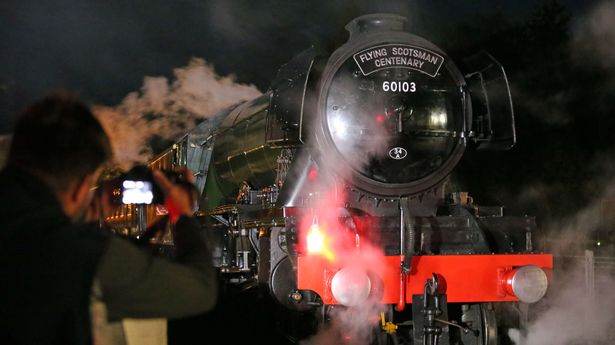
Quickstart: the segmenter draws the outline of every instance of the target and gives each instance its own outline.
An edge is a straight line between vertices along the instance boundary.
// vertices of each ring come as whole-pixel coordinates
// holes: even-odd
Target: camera
[[[148,166],[138,165],[127,172],[122,174],[115,179],[113,190],[113,203],[118,205],[125,204],[163,204],[165,199],[164,193],[153,177],[153,172]],[[168,170],[161,170],[164,174],[172,183],[177,184],[185,182],[184,176],[176,172]]]

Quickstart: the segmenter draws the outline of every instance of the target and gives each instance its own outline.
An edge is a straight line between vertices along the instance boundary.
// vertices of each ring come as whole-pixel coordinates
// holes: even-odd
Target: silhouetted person
[[[198,314],[213,308],[217,295],[217,283],[207,248],[198,234],[198,223],[191,217],[193,200],[186,188],[174,185],[158,171],[154,177],[165,193],[168,206],[175,212],[170,216],[176,220],[174,236],[176,263],[152,256],[124,240],[99,231],[96,224],[83,222],[92,198],[95,181],[111,155],[109,139],[87,106],[70,96],[61,95],[48,97],[32,105],[18,117],[6,166],[0,174],[0,344],[92,344],[90,300],[94,289],[100,292],[110,319],[161,317],[172,318]]]

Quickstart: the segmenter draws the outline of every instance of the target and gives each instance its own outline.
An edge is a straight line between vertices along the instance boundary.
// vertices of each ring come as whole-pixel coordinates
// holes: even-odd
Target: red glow
[[[311,181],[317,180],[316,179],[318,175],[318,171],[316,167],[317,166],[311,166],[308,173],[308,179]]]
[[[318,198],[318,203],[303,214],[299,227],[300,231],[298,247],[300,252],[313,256],[320,256],[332,263],[344,264],[348,262],[357,263],[356,255],[366,258],[365,265],[369,266],[375,264],[382,255],[380,249],[373,248],[371,244],[375,237],[370,230],[374,225],[369,216],[355,214],[343,206],[346,199],[345,193],[339,191],[331,190]]]
[[[382,124],[384,120],[384,116],[381,114],[379,114],[376,119],[377,119],[377,122],[378,124]]]
[[[502,270],[503,272],[499,274],[503,277],[500,281],[501,286],[500,287],[501,293],[502,295],[506,294],[510,296],[516,296],[513,290],[512,283],[513,278],[515,274],[518,270],[518,268],[516,269]]]

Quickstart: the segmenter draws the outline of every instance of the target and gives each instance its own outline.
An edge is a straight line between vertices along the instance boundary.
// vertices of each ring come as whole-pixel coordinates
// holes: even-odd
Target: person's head
[[[18,116],[6,165],[18,167],[42,179],[52,190],[58,198],[67,216],[76,221],[86,211],[92,197],[92,189],[103,164],[110,160],[112,153],[109,140],[102,127],[88,107],[73,95],[64,93],[51,95],[31,105]]]

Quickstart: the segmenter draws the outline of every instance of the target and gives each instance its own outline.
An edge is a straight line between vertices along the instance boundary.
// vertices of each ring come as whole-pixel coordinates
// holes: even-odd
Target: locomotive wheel
[[[462,321],[455,327],[449,327],[450,343],[456,345],[460,344],[469,345],[497,345],[498,341],[497,337],[498,335],[496,313],[492,303],[475,303],[469,304],[456,305],[461,308],[452,311],[452,319]],[[465,327],[465,331],[460,328]]]
[[[480,306],[482,319],[483,331],[483,345],[497,345],[498,334],[497,327],[497,323],[496,314],[492,303],[481,303]]]

